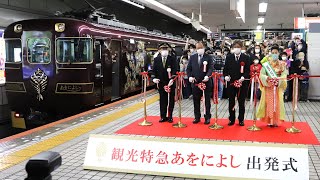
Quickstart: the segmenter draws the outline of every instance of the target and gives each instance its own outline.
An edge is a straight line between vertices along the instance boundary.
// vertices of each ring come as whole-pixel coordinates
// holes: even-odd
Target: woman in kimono
[[[257,112],[257,118],[264,122],[268,123],[268,127],[277,127],[285,118],[285,114],[284,103],[283,99],[284,91],[286,90],[287,84],[286,80],[287,74],[286,62],[279,60],[279,47],[271,47],[271,55],[266,57],[261,61],[267,60],[273,69],[276,74],[278,78],[280,78],[278,82],[273,79],[268,75],[267,71],[263,67],[260,73],[260,77],[262,84],[260,87],[261,91],[261,98],[259,106]]]

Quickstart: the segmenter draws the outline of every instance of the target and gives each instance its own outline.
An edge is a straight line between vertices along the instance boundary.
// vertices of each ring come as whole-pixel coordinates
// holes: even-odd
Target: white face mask
[[[224,55],[227,55],[229,53],[226,51],[225,50]]]
[[[203,55],[205,50],[203,48],[201,49],[197,49],[197,52],[199,55]]]
[[[241,53],[246,53],[246,50],[241,50]]]
[[[241,50],[240,48],[234,48],[234,53],[236,54],[240,54]]]
[[[217,55],[220,56],[223,54],[220,52],[216,52]]]
[[[299,43],[298,47],[299,52],[301,50],[303,46],[300,44]]]
[[[259,60],[254,60],[254,64],[258,64],[259,62]]]
[[[162,58],[163,57],[167,57],[169,53],[168,50],[162,50],[161,53]]]
[[[194,51],[194,49],[190,49],[190,52],[193,53]]]
[[[282,56],[282,60],[287,60],[287,57],[286,56]]]
[[[232,50],[229,52],[233,54],[234,53],[234,49],[230,49]]]
[[[260,53],[260,49],[255,49],[255,53]]]

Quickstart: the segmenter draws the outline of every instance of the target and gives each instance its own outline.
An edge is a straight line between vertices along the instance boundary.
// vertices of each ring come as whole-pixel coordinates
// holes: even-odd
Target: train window
[[[22,55],[21,40],[19,39],[7,39],[5,40],[6,56],[6,62],[9,63],[20,63],[22,59]]]
[[[57,49],[57,62],[60,63],[92,63],[93,57],[93,47],[91,38],[58,38],[56,43]]]
[[[51,59],[50,52],[51,52],[50,47],[51,47],[49,38],[40,38],[36,37],[34,38],[28,38],[27,41],[28,56],[27,60],[32,64],[46,64],[50,63]]]

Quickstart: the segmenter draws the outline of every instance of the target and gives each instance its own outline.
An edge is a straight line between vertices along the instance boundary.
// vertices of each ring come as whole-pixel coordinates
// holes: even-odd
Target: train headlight
[[[22,32],[22,25],[20,24],[16,24],[14,27],[14,32],[18,33]]]
[[[56,23],[55,26],[55,31],[58,32],[63,32],[65,29],[65,23]]]

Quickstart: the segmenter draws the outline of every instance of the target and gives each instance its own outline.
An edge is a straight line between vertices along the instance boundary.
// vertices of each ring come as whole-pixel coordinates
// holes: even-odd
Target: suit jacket
[[[198,54],[195,54],[191,56],[187,67],[187,72],[188,78],[191,77],[195,77],[196,81],[195,83],[201,83],[205,76],[211,77],[213,70],[213,62],[212,57],[205,53],[200,61],[200,65],[199,67],[198,60]],[[202,62],[207,61],[205,72],[203,70],[204,66]],[[212,83],[210,79],[206,84],[210,86],[212,86]]]
[[[225,76],[230,76],[231,78],[230,83],[234,82],[235,80],[239,80],[241,77],[242,76],[247,79],[251,78],[250,77],[250,67],[251,63],[249,59],[249,56],[246,55],[241,53],[238,63],[236,60],[236,58],[234,54],[231,54],[227,56],[223,72],[224,77]],[[241,73],[241,67],[240,63],[243,62],[245,63],[244,68],[244,73]]]
[[[171,56],[167,56],[165,67],[163,67],[162,56],[160,55],[154,59],[153,70],[155,78],[160,79],[159,86],[162,87],[168,84],[170,80],[167,70],[169,68],[171,68],[171,79],[172,79],[176,76],[176,72],[178,71],[177,67],[177,63],[175,59]]]

